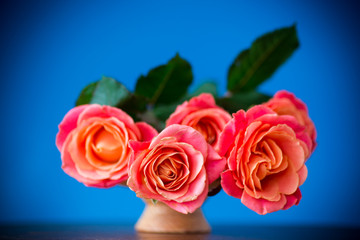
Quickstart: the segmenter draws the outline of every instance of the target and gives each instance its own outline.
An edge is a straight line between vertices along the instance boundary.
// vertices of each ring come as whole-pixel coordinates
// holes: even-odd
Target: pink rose
[[[246,113],[242,109],[233,115],[233,119],[226,125],[220,139],[220,155],[225,155],[227,159],[227,170],[222,173],[221,178],[221,184],[225,192],[233,197],[240,198],[243,204],[259,214],[264,214],[283,209],[287,209],[294,205],[299,203],[301,196],[299,186],[303,184],[307,176],[307,169],[304,164],[308,153],[308,147],[306,143],[309,142],[309,137],[304,131],[304,127],[300,125],[293,116],[285,115],[279,115],[269,108],[261,105],[250,108]]]
[[[313,152],[316,146],[316,130],[313,121],[309,118],[308,110],[306,104],[294,95],[294,94],[284,90],[277,92],[272,99],[271,99],[266,103],[263,104],[268,107],[269,107],[279,115],[289,115],[294,116],[301,125],[305,126],[305,130],[309,136],[311,140],[309,143],[309,148],[310,152],[309,153]]]
[[[62,163],[62,168],[67,174],[88,186],[107,188],[127,180],[128,176],[128,163],[131,151],[128,145],[129,140],[149,141],[157,134],[157,131],[145,123],[134,123],[132,118],[120,109],[108,106],[101,106],[97,104],[81,105],[70,110],[65,116],[59,126],[59,131],[56,137],[56,143],[57,147],[61,153]]]
[[[166,126],[173,124],[178,124],[190,126],[197,130],[205,137],[206,141],[216,149],[218,148],[218,138],[226,123],[231,120],[231,115],[223,109],[216,105],[215,101],[212,95],[207,93],[204,93],[196,97],[194,97],[188,102],[186,101],[182,104],[177,107],[176,110],[169,118],[166,122]]]
[[[206,198],[208,193],[209,184],[219,177],[225,166],[225,159],[220,157],[210,145],[208,144],[200,133],[189,126],[175,124],[167,127],[157,136],[150,142],[143,142],[131,141],[130,146],[133,150],[133,155],[130,162],[128,185],[137,195],[138,197],[159,200],[175,210],[184,214],[193,212],[202,205]]]

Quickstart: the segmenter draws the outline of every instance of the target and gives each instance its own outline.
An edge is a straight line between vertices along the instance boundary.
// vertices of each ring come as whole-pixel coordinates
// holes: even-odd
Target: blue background
[[[193,88],[208,79],[217,80],[221,95],[225,92],[225,81],[228,67],[239,52],[248,47],[254,39],[266,32],[296,23],[301,46],[290,59],[259,90],[273,95],[277,90],[286,89],[293,92],[307,103],[312,118],[318,130],[318,147],[307,163],[309,174],[305,183],[301,188],[303,198],[299,205],[288,210],[260,216],[243,206],[239,200],[228,196],[223,192],[207,200],[203,207],[206,216],[211,224],[323,224],[360,226],[359,191],[360,187],[359,130],[359,55],[360,27],[356,4],[348,1],[242,1],[225,1],[214,1],[23,1],[0,2],[0,17],[1,129],[0,186],[0,223],[23,222],[65,222],[69,223],[86,222],[90,223],[123,222],[134,223],[142,212],[143,204],[129,189],[121,187],[106,189],[88,188],[65,174],[61,169],[60,155],[55,146],[55,137],[58,125],[67,111],[71,109],[82,88],[105,75],[116,78],[133,91],[137,78],[159,64],[164,64],[178,52],[192,64],[194,75]]]

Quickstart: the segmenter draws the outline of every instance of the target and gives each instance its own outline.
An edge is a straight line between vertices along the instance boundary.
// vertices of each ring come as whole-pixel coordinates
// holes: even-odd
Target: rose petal
[[[299,140],[296,137],[291,128],[290,128],[286,125],[279,125],[272,128],[271,133],[268,134],[268,137],[275,141],[278,146],[282,149],[284,155],[287,155],[289,159],[293,164],[295,170],[299,170],[304,164],[305,160],[305,154],[304,149],[301,145]]]
[[[148,124],[144,122],[137,122],[135,125],[137,126],[141,133],[141,137],[142,136],[140,140],[143,141],[150,141],[158,134],[157,130],[153,128],[153,127]]]
[[[62,163],[62,169],[70,176],[76,179],[81,182],[89,180],[91,184],[92,183],[95,183],[96,181],[89,179],[86,178],[79,174],[76,170],[75,165],[71,156],[68,151],[64,151],[64,149],[61,153]],[[69,137],[65,140],[64,145],[65,146],[67,146],[72,140],[72,133],[70,133]]]
[[[202,135],[197,131],[189,126],[174,124],[167,127],[149,142],[145,145],[130,141],[130,146],[133,151],[129,173],[128,186],[140,197],[156,199],[165,203],[177,211],[184,213],[192,212],[201,206],[207,196],[209,184],[206,169],[206,163],[209,157],[209,166],[214,169],[215,175],[221,173],[220,165],[224,166],[225,160],[220,157],[207,143]]]
[[[118,108],[107,106],[108,105],[91,104],[81,113],[79,117],[78,122],[94,117],[101,118],[105,118],[114,117],[125,124],[126,126],[129,125],[129,126],[134,125],[134,122],[132,118],[126,113],[120,109]]]
[[[175,141],[187,143],[191,145],[196,149],[202,153],[204,157],[207,157],[207,144],[204,138],[199,132],[189,126],[183,125],[174,124],[167,127],[157,136],[153,139],[151,143],[150,148],[154,148],[153,147],[161,142],[163,138],[166,138],[170,136],[175,139],[177,140]]]
[[[274,199],[274,197],[279,195],[280,194],[284,194],[288,195],[294,193],[298,187],[299,185],[299,179],[298,175],[291,164],[289,164],[287,169],[279,173],[268,176],[264,179],[262,181],[262,191],[258,193],[264,198],[270,200]]]
[[[208,184],[206,181],[205,186],[205,188],[202,194],[195,199],[191,201],[187,202],[183,202],[181,203],[174,201],[162,201],[170,207],[177,211],[185,214],[190,213],[192,213],[197,209],[201,207],[207,197],[208,191]]]
[[[296,192],[291,195],[287,195],[286,197],[287,201],[286,205],[281,209],[286,210],[288,209],[294,205],[298,205],[300,201],[302,196],[299,187]]]
[[[150,145],[150,141],[147,142],[143,142],[132,140],[129,141],[129,146],[131,149],[133,153],[129,161],[129,167],[135,159],[142,158],[139,156],[145,154],[144,150],[148,149],[149,145]]]
[[[235,138],[235,135],[238,133],[236,127],[235,123],[235,119],[232,119],[226,124],[222,132],[219,137],[219,144],[217,149],[215,149],[220,155],[221,156],[225,156],[227,153],[230,146],[232,145]]]
[[[243,189],[239,188],[236,183],[236,181],[231,170],[225,170],[221,175],[221,185],[223,189],[227,194],[236,198],[241,198],[243,194]]]
[[[67,173],[70,176],[81,182],[86,186],[90,187],[107,188],[112,187],[124,181],[126,179],[118,179],[114,180],[108,179],[109,180],[98,181],[97,179],[93,179],[80,174],[79,173],[68,151],[63,150],[62,153],[62,158],[63,162],[62,164],[62,168],[66,174]],[[65,145],[69,144],[70,140],[71,142],[71,137],[65,141],[63,149],[66,149]]]
[[[304,165],[297,173],[299,177],[299,186],[301,186],[305,181],[307,177],[308,171],[306,166]]]
[[[242,194],[241,202],[246,206],[259,214],[263,215],[280,210],[285,206],[287,200],[285,196],[283,194],[281,197],[279,201],[270,201],[263,199],[257,199],[250,196],[244,191],[243,196]]]
[[[204,191],[207,192],[208,187],[208,183],[206,177],[206,172],[204,168],[202,168],[195,181],[191,182],[189,185],[189,187],[186,194],[182,196],[175,199],[174,200],[181,203],[183,202],[187,202],[192,201],[202,195]]]
[[[184,102],[184,103],[178,106],[177,107],[174,113],[172,113],[166,121],[166,126],[169,126],[173,124],[181,124],[182,120],[188,115],[197,110],[197,108],[191,108],[187,107],[188,103],[186,102]]]
[[[204,157],[201,153],[201,152],[195,149],[194,146],[190,145],[186,143],[178,143],[177,145],[181,147],[185,152],[188,158],[189,163],[190,177],[188,181],[191,182],[196,178],[202,169],[205,163],[205,161]]]
[[[129,177],[127,183],[130,189],[134,191],[138,197],[143,198],[155,199],[159,200],[163,200],[166,198],[164,198],[160,195],[155,192],[151,191],[148,187],[148,186],[149,185],[144,182],[143,174],[140,170],[140,165],[142,164],[143,158],[136,158],[132,163],[130,166],[129,173]]]
[[[170,115],[166,122],[166,126],[169,126],[173,124],[179,124],[186,125],[192,127],[200,132],[205,138],[208,143],[217,148],[219,135],[223,128],[226,123],[231,120],[231,115],[223,109],[216,105],[215,100],[211,94],[204,93],[192,98],[189,102],[185,102],[177,107],[174,113]]]
[[[305,142],[308,147],[309,153],[305,156],[309,157],[314,150],[316,146],[316,131],[315,126],[313,122],[310,118],[308,112],[307,106],[301,99],[297,98],[294,94],[284,90],[281,90],[274,95],[274,97],[264,104],[272,109],[280,115],[289,115],[295,117],[300,124],[305,127],[305,131],[303,133],[309,137],[307,138],[303,136],[299,137],[301,139]]]
[[[214,98],[211,94],[207,93],[203,93],[198,96],[193,98],[189,101],[189,105],[191,106],[195,106],[201,108],[217,107],[216,106],[215,100]]]
[[[263,116],[272,117],[272,118],[277,115],[272,109],[263,105],[255,105],[246,112],[246,118],[248,122],[252,122],[256,120],[259,120],[260,122],[259,118]]]
[[[283,98],[288,99],[295,105],[297,109],[302,110],[308,111],[308,110],[305,103],[294,95],[294,94],[289,92],[285,90],[280,90],[275,94],[273,98]]]
[[[88,105],[81,105],[71,109],[64,117],[62,121],[58,126],[59,130],[56,137],[56,145],[60,152],[62,149],[62,147],[66,138],[72,130],[76,128],[77,124],[77,120],[80,114]]]
[[[220,155],[216,152],[212,146],[208,145],[208,151],[207,158],[205,164],[205,166],[209,183],[210,184],[214,182],[215,180],[219,178],[221,173],[225,168],[226,163],[226,159],[224,157],[220,157]]]

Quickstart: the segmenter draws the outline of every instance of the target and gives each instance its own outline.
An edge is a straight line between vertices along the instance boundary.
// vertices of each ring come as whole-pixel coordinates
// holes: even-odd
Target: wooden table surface
[[[278,239],[276,240],[289,239],[293,240],[300,239],[360,239],[360,228],[354,227],[318,226],[235,226],[212,226],[212,232],[209,234],[165,234],[140,233],[136,233],[131,225],[127,224],[91,225],[69,225],[65,224],[51,225],[50,224],[38,225],[31,224],[29,225],[0,225],[0,239],[23,239],[28,240],[37,239],[42,240],[46,239],[61,240],[113,240],[117,239],[132,240],[148,240],[152,239],[167,240],[180,240],[184,239],[195,240],[232,240],[236,239],[251,240],[269,240]]]

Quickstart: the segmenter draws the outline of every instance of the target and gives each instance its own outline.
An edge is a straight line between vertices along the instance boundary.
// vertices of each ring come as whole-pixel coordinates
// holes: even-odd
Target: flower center
[[[120,141],[114,137],[114,135],[106,130],[105,128],[101,128],[96,134],[94,137],[94,139],[92,147],[93,151],[98,157],[104,161],[109,162],[114,162],[118,160],[121,155],[122,151],[122,145]]]
[[[208,144],[210,144],[210,145],[214,143],[216,139],[216,131],[210,122],[206,121],[207,120],[203,120],[197,123],[193,128],[200,132],[204,137]]]
[[[176,164],[172,164],[171,161],[172,160],[167,159],[159,166],[158,170],[158,174],[163,183],[166,184],[170,182],[175,180],[177,177],[177,173],[179,169],[177,169],[181,166],[176,166]]]

